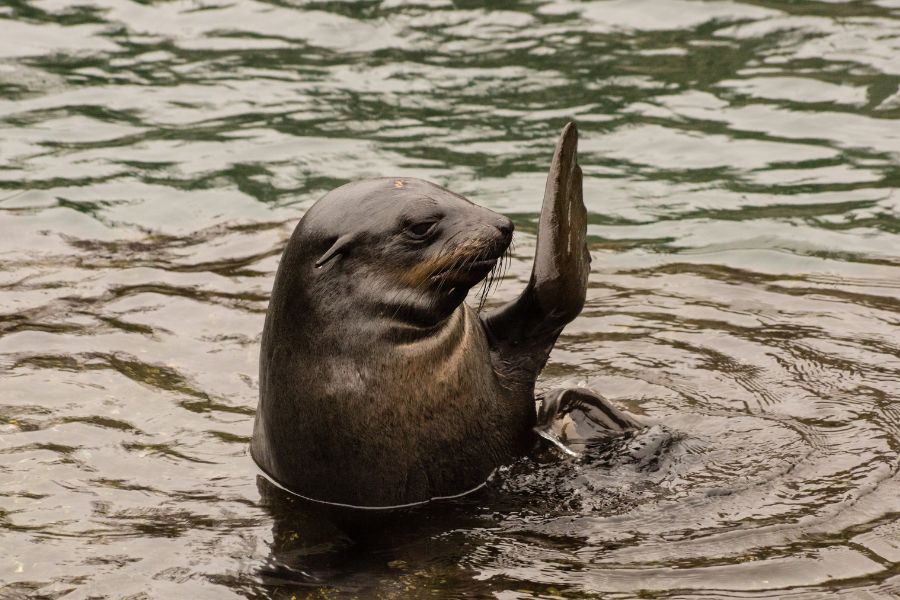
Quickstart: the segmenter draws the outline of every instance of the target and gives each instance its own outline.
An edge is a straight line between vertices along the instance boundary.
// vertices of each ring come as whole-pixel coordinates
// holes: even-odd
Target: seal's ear
[[[349,245],[353,238],[352,234],[345,234],[345,235],[338,237],[327,251],[316,261],[315,265],[316,269],[321,267],[333,258],[342,253],[345,248]]]

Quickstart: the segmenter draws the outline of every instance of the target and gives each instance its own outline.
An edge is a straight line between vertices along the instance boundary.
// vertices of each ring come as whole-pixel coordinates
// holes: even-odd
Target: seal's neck
[[[411,293],[405,290],[398,292],[392,290],[382,291],[376,294],[368,293],[364,302],[356,301],[356,311],[367,315],[371,323],[391,339],[400,343],[439,335],[443,330],[458,326],[460,317],[466,309],[464,302],[465,292],[461,294],[446,293],[438,298],[431,294]],[[357,298],[364,295],[357,293]]]
[[[453,386],[457,385],[459,381],[476,376],[473,372],[473,361],[482,365],[489,369],[489,364],[484,360],[488,357],[477,348],[486,348],[486,341],[480,338],[484,337],[478,324],[478,317],[467,305],[462,304],[441,325],[427,333],[420,331],[398,328],[393,330],[391,342],[393,360],[398,361],[414,373],[426,374],[430,381]],[[413,383],[413,389],[418,389],[422,382]],[[423,394],[421,390],[415,393]]]
[[[400,346],[425,343],[427,347],[436,347],[445,345],[449,343],[457,343],[460,336],[468,326],[469,315],[470,309],[462,303],[446,318],[434,323],[405,319],[392,319],[388,324],[388,334],[392,340]]]

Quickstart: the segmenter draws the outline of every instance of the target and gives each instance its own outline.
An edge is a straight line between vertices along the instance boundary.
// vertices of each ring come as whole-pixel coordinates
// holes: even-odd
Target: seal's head
[[[442,322],[461,304],[469,290],[492,272],[510,244],[513,228],[510,220],[432,183],[412,178],[384,178],[351,183],[335,189],[311,207],[297,228],[286,252],[293,254],[284,264],[291,265],[292,295],[301,294],[313,304],[339,307],[343,313],[349,308],[373,318],[380,317],[399,320],[417,327],[430,327]]]

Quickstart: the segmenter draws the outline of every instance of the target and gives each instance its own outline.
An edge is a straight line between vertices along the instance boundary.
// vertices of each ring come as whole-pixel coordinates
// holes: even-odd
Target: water
[[[0,598],[552,598],[888,598],[900,596],[900,198],[900,6],[895,2],[828,2],[651,0],[494,2],[491,12],[468,0],[402,2],[5,0],[0,12]],[[527,280],[543,181],[556,135],[569,117],[579,122],[593,268],[585,311],[561,337],[540,386],[588,385],[654,426],[635,437],[570,460],[546,451],[509,467],[484,494],[394,525],[363,547],[350,545],[298,511],[280,514],[263,502],[247,450],[256,400],[258,341],[277,259],[295,222],[315,199],[346,180],[386,174],[429,178],[515,219],[518,231],[513,266],[490,304],[516,296]]]

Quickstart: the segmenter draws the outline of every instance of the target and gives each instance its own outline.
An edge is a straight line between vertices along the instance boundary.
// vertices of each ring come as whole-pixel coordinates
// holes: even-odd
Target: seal
[[[250,453],[262,471],[279,486],[307,499],[362,508],[396,507],[459,495],[481,485],[496,468],[527,452],[536,442],[535,383],[562,328],[579,314],[583,307],[590,265],[575,124],[570,122],[563,130],[552,159],[539,224],[536,253],[530,281],[518,299],[482,316],[463,301],[471,289],[497,270],[512,239],[513,222],[431,182],[401,177],[357,181],[337,188],[316,202],[297,224],[278,266],[263,333],[260,357],[260,394]],[[605,403],[610,429],[626,430],[636,423]],[[554,404],[566,394],[555,393]]]

